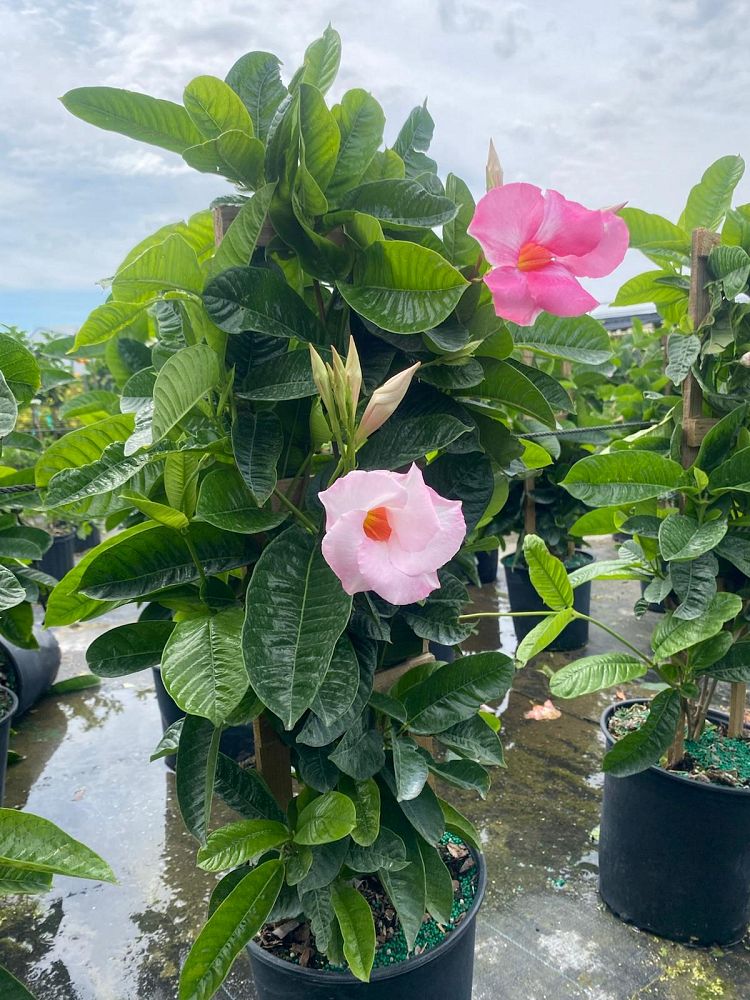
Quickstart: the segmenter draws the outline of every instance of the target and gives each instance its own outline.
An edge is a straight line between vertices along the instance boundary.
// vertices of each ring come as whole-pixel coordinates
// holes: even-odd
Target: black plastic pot
[[[74,564],[76,533],[72,531],[64,535],[55,536],[51,546],[44,554],[41,560],[36,561],[35,566],[56,579],[61,580],[69,570],[73,568]]]
[[[18,702],[14,717],[19,717],[31,708],[47,691],[56,678],[61,662],[61,653],[59,645],[54,635],[51,631],[35,627],[34,634],[39,644],[39,649],[25,649],[17,646],[4,638],[0,642],[0,669],[7,677],[9,686],[16,696]]]
[[[742,940],[750,920],[750,790],[705,783],[654,766],[624,779],[605,775],[599,846],[600,892],[604,901],[619,918],[640,928],[672,940],[705,946],[734,944]],[[607,723],[615,709],[638,702],[632,699],[607,708],[599,721],[609,747],[613,741]],[[711,711],[711,721],[726,721],[726,716]]]
[[[475,854],[479,868],[479,882],[472,906],[459,926],[433,949],[396,965],[374,970],[369,983],[360,982],[351,973],[329,972],[307,969],[275,957],[252,941],[248,946],[258,1000],[424,1000],[471,1000],[472,990],[476,917],[486,888],[486,867],[482,856]]]
[[[241,760],[254,753],[254,737],[252,725],[228,727],[221,735],[220,744],[220,751],[235,760]],[[155,666],[152,670],[158,705],[162,721],[162,728],[165,732],[170,725],[185,717],[185,712],[181,710],[168,693],[164,685],[159,668]],[[177,757],[172,755],[165,758],[165,762],[174,771]]]
[[[96,547],[101,541],[101,533],[99,527],[94,525],[84,539],[76,534],[75,538],[74,547],[75,553],[81,553]]]
[[[483,585],[495,582],[498,570],[499,553],[496,549],[488,552],[477,552],[476,555],[478,575],[481,583]]]
[[[516,554],[504,556],[502,561],[506,578],[510,608],[513,612],[549,610],[534,589],[526,566],[520,563],[514,568],[512,564]],[[567,651],[581,648],[588,642],[589,622],[576,620],[570,623],[546,649],[554,651]],[[574,592],[574,608],[582,614],[589,614],[591,597],[591,581],[577,586]],[[542,618],[533,616],[512,619],[517,639],[519,643]],[[577,562],[588,563],[594,561],[591,554],[576,550]]]
[[[438,661],[446,663],[452,663],[456,658],[456,652],[454,647],[432,641],[428,641],[428,650]]]
[[[11,724],[12,719],[16,712],[18,703],[15,693],[8,688],[0,687],[0,698],[3,704],[9,700],[10,706],[4,709],[0,708],[0,807],[2,807],[4,799],[5,781]]]

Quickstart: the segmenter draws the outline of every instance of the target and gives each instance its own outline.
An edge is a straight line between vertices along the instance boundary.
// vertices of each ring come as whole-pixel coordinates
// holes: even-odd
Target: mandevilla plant
[[[240,58],[224,80],[200,75],[185,88],[184,106],[112,88],[75,89],[62,99],[68,110],[90,122],[177,153],[192,167],[233,181],[239,191],[188,220],[161,229],[132,250],[112,277],[110,298],[90,315],[77,334],[76,349],[107,342],[132,373],[122,385],[121,411],[62,437],[36,463],[36,481],[50,509],[103,517],[122,530],[88,553],[51,594],[46,623],[59,625],[91,618],[124,603],[146,604],[138,621],[112,629],[90,645],[89,665],[100,676],[116,676],[160,664],[164,685],[187,718],[166,734],[155,756],[177,752],[176,789],[184,820],[198,842],[198,865],[225,874],[213,893],[208,921],[184,963],[181,1000],[213,996],[241,948],[269,922],[300,916],[311,927],[318,962],[346,966],[363,981],[370,977],[377,942],[372,912],[361,886],[366,878],[390,898],[411,951],[426,911],[446,925],[453,900],[451,875],[438,848],[447,831],[478,851],[478,837],[469,821],[434,792],[431,777],[485,794],[490,781],[486,766],[503,764],[496,717],[480,713],[482,703],[504,697],[514,675],[513,660],[499,652],[478,653],[441,664],[422,654],[427,640],[455,646],[470,635],[473,623],[460,617],[468,591],[445,564],[463,556],[463,537],[498,513],[507,495],[507,470],[523,450],[509,424],[521,411],[552,429],[560,386],[552,376],[510,356],[516,347],[595,362],[610,346],[598,323],[540,314],[533,328],[509,327],[483,279],[490,266],[468,229],[475,206],[466,184],[451,174],[443,185],[427,152],[434,124],[425,106],[415,107],[390,147],[383,148],[384,114],[366,90],[350,90],[330,109],[324,100],[340,62],[340,37],[330,28],[307,49],[302,66],[285,86],[276,56],[255,51]],[[291,761],[297,786],[275,797],[259,772],[241,768],[218,750],[224,727],[252,721]],[[571,274],[604,273],[602,262],[575,264],[601,244],[611,213],[589,212],[586,238],[567,250]],[[212,829],[214,792],[241,814],[238,822]],[[383,671],[400,663],[405,668],[383,686]],[[555,201],[560,214],[587,210]],[[526,270],[556,266],[535,257]]]

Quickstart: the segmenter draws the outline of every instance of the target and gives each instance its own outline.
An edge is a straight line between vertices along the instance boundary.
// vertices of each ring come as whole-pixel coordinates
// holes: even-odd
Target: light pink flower
[[[374,391],[368,402],[361,419],[356,435],[357,445],[361,444],[375,431],[380,428],[395,411],[403,399],[421,362],[416,363],[393,376]]]
[[[577,282],[576,277],[604,277],[622,261],[630,238],[625,222],[608,210],[590,210],[552,190],[543,193],[539,187],[525,183],[512,183],[491,189],[479,202],[468,231],[482,246],[487,260],[494,268],[483,277],[492,294],[497,315],[520,325],[531,325],[543,310],[558,316],[577,316],[587,312],[599,303]]]
[[[390,603],[404,605],[422,600],[439,587],[437,570],[457,553],[467,532],[460,501],[445,500],[426,484],[419,468],[413,464],[407,474],[385,471],[352,471],[318,495],[326,511],[326,533],[322,543],[322,554],[348,594],[371,590]]]

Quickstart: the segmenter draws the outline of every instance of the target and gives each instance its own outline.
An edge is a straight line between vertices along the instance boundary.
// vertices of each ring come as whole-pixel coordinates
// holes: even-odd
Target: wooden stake
[[[524,479],[523,513],[524,511],[524,530],[525,534],[534,534],[536,531],[536,509],[534,497],[534,487],[536,481],[534,475]]]

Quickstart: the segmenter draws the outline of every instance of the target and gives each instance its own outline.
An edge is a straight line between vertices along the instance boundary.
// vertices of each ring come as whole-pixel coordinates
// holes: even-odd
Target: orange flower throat
[[[525,271],[537,270],[544,267],[553,261],[554,257],[547,248],[532,242],[528,242],[520,248],[517,264],[518,270]]]
[[[378,507],[369,510],[366,515],[363,522],[363,529],[368,538],[372,540],[381,542],[386,541],[390,538],[392,531],[388,518],[387,508],[383,507]]]

